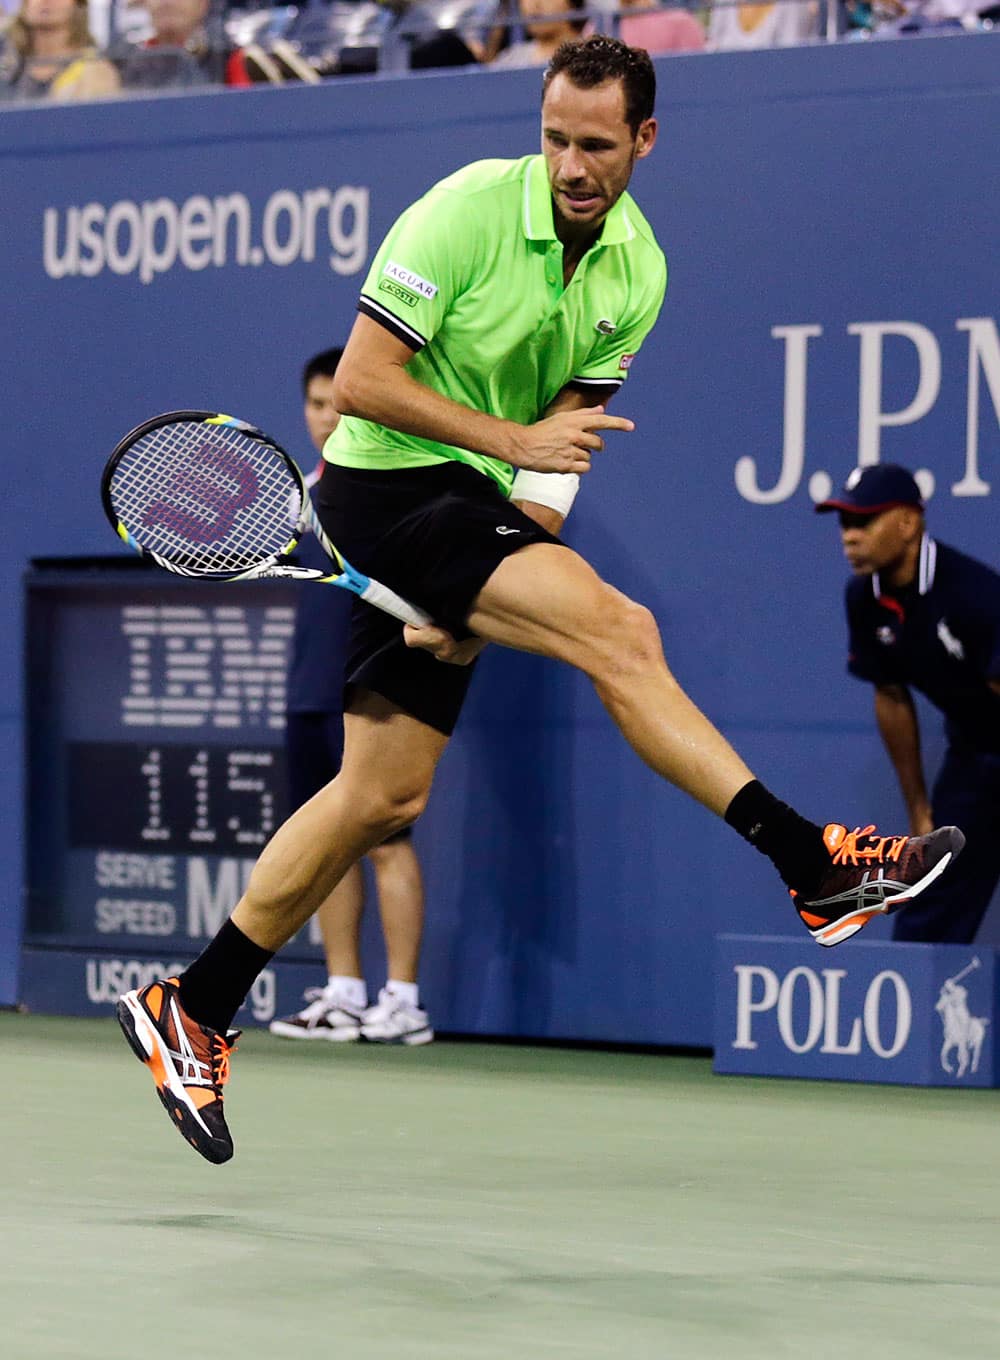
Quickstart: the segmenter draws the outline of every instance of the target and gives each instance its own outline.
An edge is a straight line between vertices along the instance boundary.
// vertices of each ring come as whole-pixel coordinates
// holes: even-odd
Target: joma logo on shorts
[[[415,307],[418,303],[419,299],[415,293],[388,279],[382,279],[378,286],[380,291],[384,291],[392,295],[409,307]]]
[[[412,290],[427,299],[433,299],[439,290],[437,285],[424,279],[419,275],[405,268],[390,260],[384,265],[383,274],[407,288]]]

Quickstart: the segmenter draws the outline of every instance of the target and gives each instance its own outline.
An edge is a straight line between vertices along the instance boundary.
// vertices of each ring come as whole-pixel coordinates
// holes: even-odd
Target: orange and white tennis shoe
[[[217,1164],[229,1161],[235,1150],[224,1116],[222,1089],[229,1078],[229,1059],[240,1031],[232,1031],[227,1037],[191,1019],[180,1004],[178,979],[169,977],[123,995],[117,1005],[117,1018],[131,1049],[152,1074],[158,1096],[179,1132],[206,1159]]]
[[[831,861],[818,889],[808,900],[790,889],[799,916],[819,945],[835,946],[858,932],[875,916],[892,914],[905,906],[937,879],[964,847],[965,837],[959,829],[950,825],[918,837],[879,835],[874,824],[850,831],[843,824],[827,824],[822,837]]]

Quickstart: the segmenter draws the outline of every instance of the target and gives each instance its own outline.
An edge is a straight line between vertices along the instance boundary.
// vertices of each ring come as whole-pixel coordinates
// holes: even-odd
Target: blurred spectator
[[[989,27],[983,20],[989,11],[974,0],[848,0],[845,7],[848,26],[846,37],[850,39],[876,37],[880,38],[915,35],[928,36],[969,31]]]
[[[653,55],[675,51],[699,51],[706,47],[705,27],[687,10],[678,8],[656,9],[657,0],[620,0],[620,8],[631,12],[621,17],[617,36],[629,46],[643,48]]]
[[[422,69],[475,64],[491,60],[503,44],[506,30],[494,24],[502,9],[506,14],[507,0],[423,0],[413,0],[405,6],[403,28],[414,26],[419,29],[411,40],[409,65],[413,69]]]
[[[571,17],[586,8],[584,0],[519,0],[519,8],[524,30],[528,36],[526,40],[514,43],[499,54],[491,64],[495,67],[513,68],[546,65],[557,49],[564,42],[579,39],[587,28],[587,20]]]
[[[117,19],[120,13],[115,6],[115,0],[89,0],[88,11],[88,28],[96,47],[103,52],[110,44],[110,27],[113,8]],[[18,6],[13,0],[7,0],[7,8],[13,13]],[[4,9],[5,0],[0,0],[0,12]]]
[[[711,10],[708,31],[708,46],[710,50],[727,50],[793,46],[814,41],[819,35],[819,14],[816,0],[775,0],[771,3],[728,4],[723,0],[716,0]]]
[[[112,57],[120,73],[122,85],[129,89],[187,88],[202,85],[250,86],[253,82],[243,51],[232,44],[221,29],[210,31],[208,24],[210,0],[143,0],[152,28],[152,35],[142,44],[121,43],[113,50]],[[261,79],[269,77],[262,72]]]
[[[435,34],[417,39],[411,49],[409,65],[411,69],[427,69],[473,65],[482,59],[475,49],[475,40],[470,44],[463,35],[455,30],[442,30]]]
[[[116,93],[120,84],[115,68],[99,56],[88,26],[87,0],[24,0],[5,32],[0,59],[0,101],[83,100]]]
[[[845,37],[849,40],[871,37],[876,30],[886,23],[894,23],[901,18],[905,11],[901,0],[844,0],[843,13],[846,26]]]
[[[517,0],[498,0],[483,7],[489,20],[478,28],[466,26],[461,31],[462,40],[480,64],[491,64],[500,53],[511,45],[512,35],[510,24],[516,17],[518,7]]]
[[[263,34],[251,44],[244,46],[245,59],[252,78],[279,83],[289,80],[316,82],[329,77],[345,74],[369,74],[379,69],[384,36],[398,16],[409,12],[395,0],[392,7],[367,0],[323,0],[292,10],[292,20],[276,34]]]

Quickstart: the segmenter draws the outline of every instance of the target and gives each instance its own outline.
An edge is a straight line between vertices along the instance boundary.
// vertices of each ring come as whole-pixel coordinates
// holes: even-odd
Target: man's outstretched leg
[[[794,899],[801,920],[820,945],[836,945],[857,932],[875,915],[892,913],[908,903],[940,875],[965,844],[960,830],[949,826],[922,837],[877,835],[874,824],[855,828],[832,822],[822,829],[767,792],[728,743],[677,684],[663,657],[658,628],[650,612],[603,582],[581,556],[561,546],[534,543],[504,560],[494,571],[476,600],[468,625],[479,637],[570,662],[589,675],[606,709],[630,744],[651,768],[717,814],[774,863]]]
[[[121,997],[117,1016],[131,1048],[152,1073],[159,1097],[181,1134],[207,1159],[220,1164],[232,1157],[233,1145],[223,1113],[223,1091],[237,1034],[229,1028],[256,976],[329,895],[349,867],[375,846],[416,819],[423,809],[447,737],[373,694],[360,694],[345,717],[345,751],[341,774],[287,820],[273,837],[254,868],[247,890],[231,917],[199,957],[179,978],[161,980]]]

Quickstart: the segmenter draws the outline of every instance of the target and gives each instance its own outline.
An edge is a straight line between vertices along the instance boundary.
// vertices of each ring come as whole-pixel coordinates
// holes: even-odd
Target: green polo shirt
[[[563,253],[553,225],[552,199],[542,155],[513,160],[485,160],[468,165],[436,185],[400,216],[378,250],[361,293],[359,309],[417,352],[406,368],[413,377],[444,396],[473,409],[527,425],[538,420],[559,392],[568,384],[597,390],[620,386],[661,308],[666,284],[666,263],[650,227],[629,194],[623,194],[606,218],[599,238],[582,258],[567,288],[563,284]],[[359,418],[345,417],[327,442],[323,457],[346,466],[381,470],[425,466],[456,459],[477,467],[508,491],[515,469],[486,455],[410,435]]]

